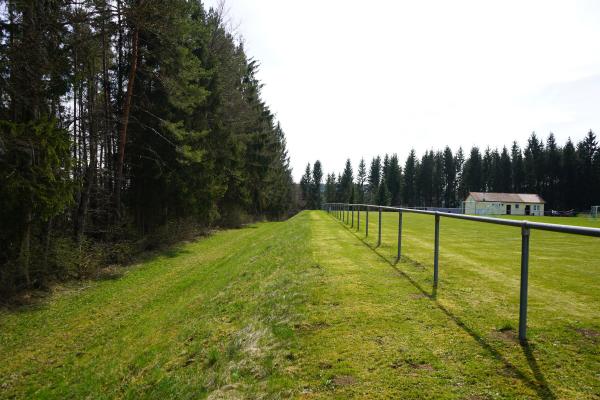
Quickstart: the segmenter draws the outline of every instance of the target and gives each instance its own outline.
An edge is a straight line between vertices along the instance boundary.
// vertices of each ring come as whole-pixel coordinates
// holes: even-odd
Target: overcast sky
[[[514,139],[523,144],[533,131],[545,138],[552,131],[561,145],[569,136],[578,141],[591,129],[600,134],[600,1],[388,1],[309,0],[297,1],[275,0],[226,0],[228,16],[244,40],[247,54],[261,62],[259,77],[264,84],[263,98],[277,116],[286,133],[295,181],[299,180],[307,163],[320,159],[326,172],[341,171],[348,156],[355,167],[362,156],[368,161],[376,154],[397,153],[403,160],[412,147],[421,155],[426,149],[439,149],[448,144],[452,149],[509,145]]]

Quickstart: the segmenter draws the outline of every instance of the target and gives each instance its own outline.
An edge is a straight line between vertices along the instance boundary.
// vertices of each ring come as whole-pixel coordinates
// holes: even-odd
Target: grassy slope
[[[88,288],[59,294],[39,308],[0,313],[0,360],[7,361],[0,363],[0,397],[75,398],[203,398],[210,393],[214,399],[223,396],[253,398],[263,393],[281,392],[291,385],[290,375],[278,367],[290,362],[288,349],[293,331],[289,328],[305,301],[303,275],[312,273],[309,252],[304,247],[309,238],[308,218],[305,214],[285,223],[261,224],[257,227],[220,232],[210,238],[186,245],[131,270],[118,280],[90,283]]]
[[[532,237],[530,317],[531,347],[524,349],[515,340],[518,306],[519,239],[510,228],[443,220],[440,265],[441,282],[436,298],[431,298],[432,221],[425,216],[405,216],[404,261],[392,267],[395,251],[396,215],[384,214],[383,246],[373,251],[376,218],[371,218],[371,236],[363,243],[364,231],[356,234],[322,212],[304,212],[287,222],[260,224],[255,228],[221,232],[212,237],[189,244],[128,271],[118,280],[89,283],[88,288],[60,293],[38,308],[0,313],[0,360],[0,397],[42,397],[171,398],[398,398],[598,398],[600,387],[600,298],[600,249],[597,240],[537,232]]]

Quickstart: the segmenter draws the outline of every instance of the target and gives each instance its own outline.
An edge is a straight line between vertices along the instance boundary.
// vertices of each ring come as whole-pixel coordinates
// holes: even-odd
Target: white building
[[[519,215],[544,216],[544,206],[545,202],[539,195],[535,194],[501,193],[470,192],[463,204],[465,214],[484,215]]]

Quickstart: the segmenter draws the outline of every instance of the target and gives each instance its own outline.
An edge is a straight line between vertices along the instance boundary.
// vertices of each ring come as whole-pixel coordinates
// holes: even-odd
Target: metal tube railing
[[[358,218],[357,229],[360,230],[360,209],[364,208],[366,213],[365,236],[368,237],[369,221],[369,208],[377,208],[379,215],[378,237],[377,246],[381,246],[382,211],[395,211],[399,212],[398,227],[398,241],[397,260],[400,260],[402,253],[402,235],[403,213],[410,213],[430,215],[435,216],[434,245],[434,267],[433,286],[437,288],[439,276],[439,249],[440,221],[441,217],[515,227],[521,228],[522,243],[521,248],[521,268],[519,314],[519,338],[522,343],[526,342],[527,320],[528,286],[529,250],[530,231],[533,229],[554,232],[595,237],[600,237],[600,229],[596,228],[556,224],[533,222],[525,220],[515,220],[459,214],[425,210],[421,210],[399,207],[382,206],[366,204],[326,203],[324,208],[330,213],[337,209],[343,209],[343,206],[356,207],[358,211]],[[343,215],[337,214],[338,219],[343,219]]]

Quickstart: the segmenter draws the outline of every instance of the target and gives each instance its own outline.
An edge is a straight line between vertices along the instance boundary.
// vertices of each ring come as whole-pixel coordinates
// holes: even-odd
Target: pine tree
[[[454,159],[455,166],[456,170],[456,177],[457,185],[456,183],[457,191],[457,204],[461,204],[467,196],[468,192],[466,188],[465,176],[464,172],[465,160],[464,153],[462,147],[459,147]]]
[[[434,163],[434,155],[433,151],[426,151],[422,157],[417,172],[417,187],[418,201],[417,205],[427,207],[433,205],[434,191],[433,185]]]
[[[512,172],[512,168],[510,156],[505,145],[500,156],[499,169],[500,176],[499,179],[499,191],[505,193],[512,192],[512,178],[511,180]]]
[[[330,203],[336,202],[336,194],[337,190],[336,183],[336,178],[335,173],[332,173],[327,175],[326,186],[325,195],[326,193],[326,200],[329,204]]]
[[[377,195],[375,204],[383,206],[389,206],[391,201],[391,195],[385,180],[384,178],[380,183],[379,187],[377,191]]]
[[[455,207],[457,202],[456,195],[456,180],[457,176],[456,165],[454,157],[450,147],[446,146],[442,156],[442,187],[443,207]]]
[[[312,198],[311,205],[313,209],[321,209],[322,205],[321,188],[323,173],[321,168],[321,164],[318,159],[314,164],[312,174],[311,186],[311,190]]]
[[[358,166],[357,177],[357,200],[359,204],[365,203],[365,199],[366,189],[365,184],[367,181],[366,165],[363,157],[361,159]]]
[[[404,173],[403,198],[403,203],[409,207],[415,207],[417,203],[417,161],[415,149],[411,149],[411,150],[405,164]]]
[[[524,151],[525,186],[525,188],[528,193],[541,193],[544,171],[543,144],[538,139],[534,132],[528,139],[528,143]]]
[[[353,172],[350,159],[347,159],[343,173],[340,179],[340,190],[341,202],[348,203],[352,200],[354,181],[353,176]]]
[[[373,158],[370,166],[368,180],[368,184],[369,202],[374,203],[376,199],[377,193],[381,179],[381,158],[378,156]]]
[[[300,183],[301,193],[305,208],[311,209],[313,205],[312,206],[311,198],[312,176],[311,167],[309,162],[306,167],[305,172],[301,179]]]
[[[491,150],[488,146],[485,151],[482,159],[481,168],[482,190],[485,192],[492,192],[493,190],[492,185],[493,187],[492,178],[493,173],[492,160]]]
[[[397,154],[393,154],[389,159],[385,181],[387,189],[390,195],[390,199],[389,204],[396,206],[399,206],[402,202],[402,173]]]
[[[517,193],[521,193],[524,191],[525,179],[525,172],[523,158],[521,150],[516,141],[514,141],[511,148],[512,179],[512,188],[513,192]]]
[[[578,187],[578,179],[579,161],[578,156],[572,141],[569,137],[562,151],[561,176],[561,181],[560,185],[562,201],[562,206],[571,209],[578,207],[579,198]]]
[[[439,151],[434,153],[433,164],[433,197],[432,206],[437,207],[441,207],[443,200],[443,187],[444,183],[443,170],[443,153]]]
[[[596,153],[598,150],[598,145],[595,134],[590,130],[585,138],[577,144],[577,153],[579,161],[578,182],[577,186],[579,195],[578,208],[581,209],[588,209],[598,199],[594,199],[594,195],[597,190],[594,186],[596,180],[594,164]]]
[[[501,187],[502,175],[501,158],[500,154],[497,149],[493,149],[491,153],[491,173],[490,184],[491,188],[490,191],[495,192],[503,192]]]
[[[556,209],[559,204],[559,186],[561,171],[561,152],[557,145],[553,133],[550,133],[546,142],[545,161],[545,178],[542,192],[542,196],[546,202],[546,207]]]

